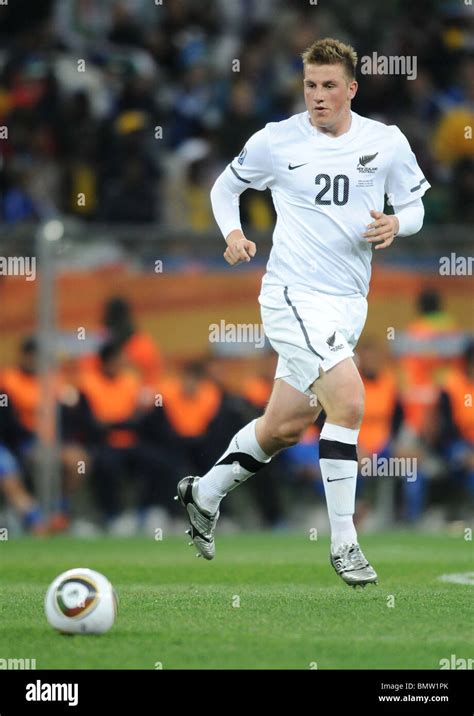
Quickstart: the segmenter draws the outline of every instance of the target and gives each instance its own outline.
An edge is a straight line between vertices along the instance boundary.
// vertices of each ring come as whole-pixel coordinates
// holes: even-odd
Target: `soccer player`
[[[227,243],[224,258],[232,266],[252,260],[257,246],[243,234],[239,216],[239,195],[248,188],[260,190],[270,188],[277,215],[271,252],[259,297],[265,333],[279,356],[272,394],[263,415],[240,429],[215,465],[203,477],[187,476],[178,483],[178,498],[185,507],[190,524],[189,534],[200,555],[211,560],[215,554],[214,533],[222,497],[260,470],[279,451],[298,442],[309,424],[314,423],[323,407],[327,417],[320,436],[320,460],[331,530],[331,564],[344,581],[353,586],[376,582],[378,576],[361,551],[353,521],[358,463],[356,446],[364,408],[364,387],[352,356],[366,319],[372,248],[387,249],[396,236],[408,236],[420,231],[425,213],[421,198],[429,186],[404,135],[399,129],[358,115],[350,109],[358,87],[355,75],[357,56],[353,48],[329,37],[315,42],[303,54],[305,111],[281,122],[269,123],[250,138],[244,148],[216,180],[210,195],[215,218]],[[385,193],[395,214],[383,214]]]

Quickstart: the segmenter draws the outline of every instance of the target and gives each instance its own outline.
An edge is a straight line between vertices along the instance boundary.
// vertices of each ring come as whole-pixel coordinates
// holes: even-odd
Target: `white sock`
[[[257,440],[255,430],[256,418],[240,430],[232,439],[227,449],[212,468],[198,481],[193,495],[201,508],[212,514],[216,512],[223,497],[267,464],[272,458],[263,451]]]
[[[343,543],[357,543],[357,535],[353,521],[358,465],[356,448],[359,431],[332,424],[326,422],[321,433],[319,446],[320,452],[320,466],[324,484],[328,513],[331,529],[331,550],[333,554]]]

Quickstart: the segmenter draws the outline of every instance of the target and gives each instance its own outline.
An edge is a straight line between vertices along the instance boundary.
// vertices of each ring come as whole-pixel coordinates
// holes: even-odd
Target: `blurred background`
[[[388,251],[375,252],[368,320],[356,356],[366,388],[367,405],[358,454],[372,463],[392,457],[416,466],[416,478],[360,475],[356,519],[361,531],[410,525],[418,529],[461,528],[471,518],[474,499],[474,319],[472,286],[474,157],[474,12],[465,2],[385,0],[382,11],[377,0],[308,2],[285,0],[14,0],[0,7],[0,522],[16,533],[130,534],[181,529],[180,515],[172,498],[177,480],[187,474],[203,474],[226,448],[229,440],[242,425],[263,412],[272,387],[276,356],[268,346],[238,340],[210,341],[211,325],[260,324],[257,296],[270,248],[274,215],[269,192],[248,191],[242,196],[241,211],[246,235],[257,243],[258,253],[252,263],[231,269],[222,258],[225,245],[212,217],[208,193],[216,177],[258,128],[304,110],[300,53],[317,38],[333,36],[352,44],[360,55],[417,57],[417,76],[360,75],[354,111],[402,129],[433,188],[425,195],[426,222],[418,236],[399,239]],[[267,468],[224,501],[221,530],[327,528],[315,424],[298,445],[277,456]],[[20,258],[34,271],[22,276]]]

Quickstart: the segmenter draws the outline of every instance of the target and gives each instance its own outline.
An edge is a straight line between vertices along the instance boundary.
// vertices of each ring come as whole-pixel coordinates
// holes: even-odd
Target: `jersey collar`
[[[328,144],[328,146],[343,146],[351,141],[357,130],[359,116],[351,110],[351,125],[348,131],[338,137],[331,137],[318,131],[311,123],[309,113],[308,111],[303,112],[301,116],[304,131],[315,141]]]

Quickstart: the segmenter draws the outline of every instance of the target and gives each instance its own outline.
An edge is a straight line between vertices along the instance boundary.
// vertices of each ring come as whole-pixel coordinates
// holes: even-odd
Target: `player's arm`
[[[249,260],[256,254],[256,244],[246,238],[242,230],[239,205],[240,195],[248,188],[263,190],[270,186],[274,179],[272,162],[266,128],[256,133],[250,138],[239,156],[230,163],[217,179],[212,188],[210,196],[214,216],[227,245],[224,255],[225,259],[231,266]]]
[[[240,228],[230,232],[226,238],[227,248],[223,254],[225,259],[230,265],[234,265],[244,261],[248,262],[256,253],[256,244],[252,241],[247,239]]]
[[[393,135],[393,155],[390,167],[386,177],[385,189],[390,205],[394,207],[395,214],[389,215],[379,211],[372,210],[370,214],[374,221],[367,226],[367,231],[362,235],[371,243],[376,243],[375,249],[385,248],[390,246],[396,236],[407,236],[417,233],[422,227],[424,215],[424,209],[421,198],[431,186],[423,174],[412,151],[408,141],[401,131],[395,125],[390,128]]]
[[[372,210],[370,213],[374,221],[367,226],[367,231],[362,235],[367,239],[369,243],[374,243],[376,249],[385,248],[390,246],[396,236],[409,236],[418,232],[421,228],[423,224],[424,214],[424,207],[421,199],[417,199],[404,206],[394,206],[394,214],[387,215],[382,212]]]

